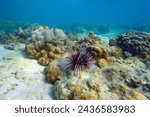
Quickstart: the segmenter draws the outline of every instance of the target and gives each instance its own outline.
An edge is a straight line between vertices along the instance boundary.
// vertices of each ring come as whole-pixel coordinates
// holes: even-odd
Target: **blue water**
[[[54,26],[61,25],[70,25],[75,23],[94,24],[100,24],[121,25],[128,25],[139,22],[145,22],[150,21],[150,0],[0,0],[0,19],[15,20],[20,20],[28,22],[41,23],[41,24]]]

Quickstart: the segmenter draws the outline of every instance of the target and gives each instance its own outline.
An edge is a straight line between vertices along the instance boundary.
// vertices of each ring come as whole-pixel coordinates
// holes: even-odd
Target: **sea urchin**
[[[68,56],[67,62],[66,69],[69,73],[71,71],[75,73],[73,74],[78,74],[79,72],[84,71],[91,68],[94,64],[93,63],[93,56],[89,53],[86,51],[80,51],[78,52],[74,52],[69,58]]]

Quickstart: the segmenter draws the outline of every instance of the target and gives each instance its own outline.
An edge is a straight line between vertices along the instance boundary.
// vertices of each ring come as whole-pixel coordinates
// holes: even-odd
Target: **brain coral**
[[[132,32],[129,32],[120,36],[119,37],[117,40],[117,45],[125,51],[130,53],[134,56],[139,56],[143,55],[143,53],[147,55],[150,55],[150,34],[148,34],[140,32],[130,31]],[[145,56],[148,57],[150,56]]]

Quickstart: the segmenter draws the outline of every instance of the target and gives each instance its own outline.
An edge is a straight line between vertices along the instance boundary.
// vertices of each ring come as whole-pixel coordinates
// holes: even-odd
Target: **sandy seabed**
[[[6,99],[12,99],[10,100],[17,99],[25,99],[46,100],[53,99],[53,93],[52,95],[53,86],[46,82],[45,80],[44,71],[44,67],[38,64],[36,60],[30,59],[27,58],[24,52],[17,51],[13,51],[4,49],[2,45],[0,45],[0,98],[1,100]]]

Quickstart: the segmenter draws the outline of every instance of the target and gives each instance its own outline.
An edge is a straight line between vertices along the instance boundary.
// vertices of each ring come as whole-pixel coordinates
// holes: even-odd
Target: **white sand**
[[[44,71],[44,67],[38,64],[36,60],[30,59],[29,59],[23,55],[23,52],[17,52],[4,49],[1,45],[0,47],[0,99],[25,99],[34,99],[38,100],[45,99],[51,99],[53,98],[52,89],[53,91],[53,86],[46,82],[45,79]]]

